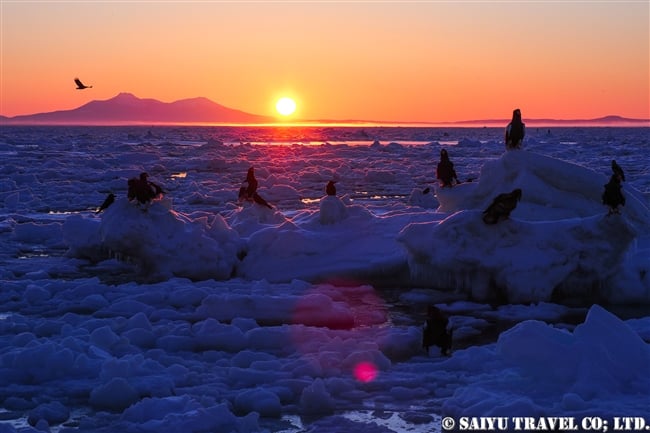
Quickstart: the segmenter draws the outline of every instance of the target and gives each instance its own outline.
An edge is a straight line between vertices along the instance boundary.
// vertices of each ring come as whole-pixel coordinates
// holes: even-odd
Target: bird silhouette
[[[136,199],[139,204],[146,204],[155,199],[162,197],[166,192],[157,184],[148,180],[148,174],[144,172],[140,174],[139,178],[132,178],[128,180],[128,191],[127,196],[129,201]]]
[[[330,196],[335,196],[336,194],[336,192],[335,181],[329,181],[326,186],[326,194]]]
[[[495,224],[503,219],[507,219],[512,211],[516,208],[517,202],[521,200],[522,190],[518,188],[509,193],[503,193],[496,196],[491,204],[483,213],[483,221],[487,224]]]
[[[107,208],[113,203],[115,199],[115,195],[113,193],[109,193],[105,200],[100,207],[96,212],[96,214],[100,213],[101,212]]]
[[[239,192],[239,200],[251,200],[256,203],[267,207],[270,209],[274,208],[263,198],[257,193],[258,182],[255,176],[253,167],[250,167],[247,172],[247,176]]]
[[[608,215],[615,213],[619,213],[618,206],[625,206],[625,197],[622,192],[621,179],[616,173],[611,176],[610,180],[604,187],[604,191],[602,195],[602,202],[609,207]]]
[[[88,88],[92,88],[92,86],[87,86],[82,83],[79,78],[75,78],[74,81],[76,83],[77,87],[76,89],[79,90],[87,89]]]
[[[440,347],[442,355],[449,356],[452,344],[452,339],[453,331],[448,329],[447,330],[449,321],[445,314],[440,309],[430,304],[427,309],[427,317],[423,328],[422,339],[423,348],[429,353],[429,348],[434,345]]]
[[[611,165],[612,170],[614,174],[618,177],[619,177],[620,181],[625,181],[625,177],[623,169],[619,166],[615,160],[612,160]]]

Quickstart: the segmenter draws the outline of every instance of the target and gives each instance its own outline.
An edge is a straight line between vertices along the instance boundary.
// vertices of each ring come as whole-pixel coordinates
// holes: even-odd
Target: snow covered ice
[[[425,273],[428,281],[440,279],[438,286],[452,286],[469,292],[477,299],[492,299],[501,290],[506,300],[517,302],[549,301],[554,297],[581,297],[609,302],[635,302],[648,303],[650,299],[650,279],[646,276],[649,250],[638,248],[634,241],[640,235],[646,237],[650,231],[650,214],[645,197],[633,188],[626,188],[625,216],[604,214],[599,185],[606,181],[602,175],[579,166],[531,152],[513,151],[483,165],[479,181],[438,190],[439,209],[453,214],[441,222],[418,223],[407,226],[399,237],[409,251],[410,266],[414,273]],[[523,196],[511,219],[487,228],[479,216],[497,193],[509,191],[516,187],[523,188]]]
[[[523,150],[504,152],[500,129],[372,128],[241,128],[165,127],[45,128],[5,127],[0,133],[1,173],[0,248],[0,431],[185,432],[439,432],[441,416],[642,416],[650,421],[650,226],[647,128],[566,128],[530,132]],[[428,303],[436,305],[448,315],[455,334],[451,357],[421,349],[421,326]],[[609,215],[600,198],[613,158],[626,170],[625,203],[620,215]],[[126,180],[144,171],[169,192],[145,209],[126,200]],[[522,188],[522,199],[508,219],[490,227],[483,223],[480,215],[496,194]],[[435,164],[441,147],[447,148],[463,183],[447,190],[435,187]],[[237,192],[249,166],[255,166],[260,193],[275,209],[237,201]],[[110,191],[116,194],[116,202],[99,215],[94,212]],[[325,196],[325,183],[336,179],[339,196]]]

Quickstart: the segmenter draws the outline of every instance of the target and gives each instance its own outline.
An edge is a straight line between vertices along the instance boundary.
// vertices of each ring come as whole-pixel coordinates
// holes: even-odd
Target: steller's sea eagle
[[[81,90],[89,88],[92,88],[92,86],[87,86],[82,83],[79,78],[75,78],[74,80],[77,86],[76,90]]]

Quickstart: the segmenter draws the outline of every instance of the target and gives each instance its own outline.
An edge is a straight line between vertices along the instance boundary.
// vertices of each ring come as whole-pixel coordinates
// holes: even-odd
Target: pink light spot
[[[359,362],[354,368],[354,376],[358,381],[366,383],[371,381],[375,379],[378,373],[377,367],[371,362]]]

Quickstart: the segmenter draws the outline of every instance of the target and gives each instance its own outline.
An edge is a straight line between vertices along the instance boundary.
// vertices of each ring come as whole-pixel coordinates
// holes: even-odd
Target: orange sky
[[[33,2],[0,0],[1,34],[0,114],[10,116],[75,108],[94,99],[108,99],[121,92],[130,92],[141,98],[154,98],[167,102],[201,95],[221,104],[255,114],[275,115],[275,103],[280,96],[292,96],[298,104],[295,119],[350,119],[406,122],[509,118],[513,108],[520,107],[525,118],[593,118],[613,114],[634,118],[650,118],[650,3],[646,1],[400,1],[227,1],[157,2],[153,1]],[[94,89],[76,91],[72,80],[77,75]]]

